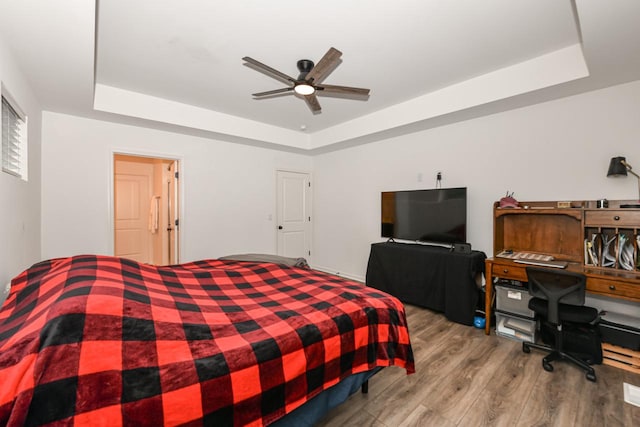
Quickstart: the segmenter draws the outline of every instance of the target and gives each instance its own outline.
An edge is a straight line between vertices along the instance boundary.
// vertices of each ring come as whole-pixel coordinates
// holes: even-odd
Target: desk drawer
[[[528,281],[526,272],[525,267],[520,267],[512,265],[498,264],[493,263],[492,268],[492,276],[497,277],[518,280],[524,282]]]
[[[640,285],[631,284],[618,281],[611,279],[596,277],[590,277],[587,282],[587,291],[595,293],[604,294],[613,297],[620,297],[630,299],[640,300]]]
[[[585,211],[585,225],[588,226],[624,227],[637,227],[640,223],[640,211],[628,211],[623,209],[619,210],[601,209],[603,210]]]

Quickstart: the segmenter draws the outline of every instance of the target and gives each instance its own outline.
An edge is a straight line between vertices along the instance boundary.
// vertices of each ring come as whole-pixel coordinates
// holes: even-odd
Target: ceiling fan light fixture
[[[294,88],[295,92],[301,95],[310,95],[314,93],[315,92],[315,88],[314,87],[310,85],[305,83],[300,83],[302,84],[297,84]]]

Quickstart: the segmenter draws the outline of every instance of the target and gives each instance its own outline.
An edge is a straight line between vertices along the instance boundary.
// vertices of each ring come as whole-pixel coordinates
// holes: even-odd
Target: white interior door
[[[304,257],[309,259],[311,255],[311,198],[310,175],[305,173],[277,171],[277,255],[289,257]]]
[[[115,237],[114,254],[119,257],[129,258],[140,262],[153,263],[152,237],[149,228],[149,217],[152,194],[153,174],[153,165],[146,163],[139,163],[115,159],[114,210],[114,226]]]

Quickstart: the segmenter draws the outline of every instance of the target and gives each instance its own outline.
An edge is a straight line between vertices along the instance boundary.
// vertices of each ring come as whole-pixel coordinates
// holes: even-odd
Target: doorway
[[[177,183],[179,175],[179,160],[120,154],[114,154],[113,176],[114,190],[113,210],[114,236],[114,255],[131,259],[141,262],[158,265],[179,264],[179,187]]]
[[[311,181],[309,173],[282,171],[277,171],[277,254],[286,257],[304,257],[308,259],[311,255]]]

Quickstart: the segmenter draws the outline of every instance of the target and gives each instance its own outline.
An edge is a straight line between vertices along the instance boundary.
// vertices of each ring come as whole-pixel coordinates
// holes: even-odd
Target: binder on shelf
[[[608,235],[604,235],[602,239],[602,267],[608,267],[613,268],[617,267],[617,261],[618,257],[617,250],[618,248],[617,243],[618,235],[616,234],[606,236]]]
[[[600,233],[592,233],[590,240],[585,238],[585,264],[596,266],[600,266],[600,262],[602,243],[602,237]]]
[[[583,261],[585,265],[592,265],[592,261],[591,261],[589,253],[590,243],[589,239],[585,238],[583,244],[584,254],[584,261]]]
[[[630,271],[635,270],[636,256],[634,248],[633,240],[629,238],[626,234],[618,234],[618,247],[617,251],[618,257],[617,261],[620,268]]]
[[[588,239],[584,239],[584,261],[585,265],[588,265],[597,266],[597,260],[594,251],[593,243]]]
[[[636,261],[636,268],[640,270],[640,234],[636,234],[635,236],[635,240],[636,244],[635,243],[636,251],[635,255]]]

